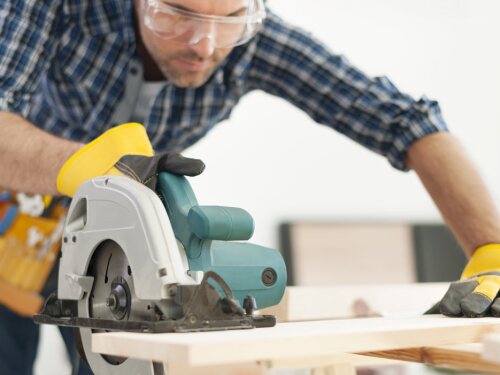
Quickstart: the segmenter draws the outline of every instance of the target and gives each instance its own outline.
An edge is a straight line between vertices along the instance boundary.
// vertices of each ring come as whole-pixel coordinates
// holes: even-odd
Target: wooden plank
[[[483,342],[482,358],[500,364],[500,332],[495,333],[491,334],[485,336]]]
[[[468,319],[464,318],[452,319],[440,316],[424,316],[416,318],[372,318],[306,322],[281,323],[275,327],[250,330],[188,333],[182,334],[153,334],[118,332],[92,334],[92,348],[94,352],[164,362],[174,362],[191,366],[202,366],[259,361],[326,356],[338,353],[364,352],[427,346],[436,346],[479,341],[483,335],[500,328],[500,320],[495,318]]]
[[[262,362],[267,368],[272,369],[307,368],[322,367],[326,368],[343,363],[348,363],[356,367],[386,366],[393,365],[400,365],[405,363],[403,361],[375,356],[368,356],[357,354],[343,353],[331,354],[333,355],[323,356],[299,357],[284,359],[278,359]]]
[[[262,375],[269,374],[268,370],[285,369],[305,369],[310,368],[317,373],[332,371],[336,370],[349,371],[354,367],[379,366],[390,366],[403,364],[405,362],[377,357],[343,353],[333,355],[324,357],[297,358],[285,360],[278,360],[221,365],[197,367],[191,367],[184,364],[172,363],[166,363],[164,367],[167,374],[172,375]]]
[[[337,286],[299,287],[287,287],[284,297],[278,305],[262,310],[262,313],[276,315],[279,321],[284,322],[344,318],[367,316],[415,316],[421,314],[442,298],[449,286],[449,283],[421,283],[417,284],[377,285],[369,285],[357,286],[353,285]]]
[[[405,362],[373,356],[368,356],[346,353],[342,353],[333,355],[320,357],[296,358],[285,360],[277,360],[231,364],[197,367],[190,367],[185,364],[171,363],[165,364],[165,372],[170,375],[265,375],[269,369],[286,369],[311,368],[318,372],[322,369],[332,372],[332,368],[344,369],[347,363],[350,367],[385,366],[401,365]]]
[[[232,364],[220,366],[192,367],[186,366],[185,364],[167,363],[164,366],[165,374],[172,375],[266,375],[266,368],[254,362],[251,363],[237,364]]]
[[[317,367],[312,369],[311,374],[312,375],[356,375],[356,371],[353,365],[349,363],[341,363],[327,367]]]
[[[496,363],[482,358],[481,355],[483,345],[480,343],[470,343],[457,345],[438,347],[425,347],[373,352],[364,352],[363,355],[371,355],[377,357],[416,362],[437,366],[477,372],[500,374],[500,363]],[[500,356],[500,352],[496,352],[497,358]]]

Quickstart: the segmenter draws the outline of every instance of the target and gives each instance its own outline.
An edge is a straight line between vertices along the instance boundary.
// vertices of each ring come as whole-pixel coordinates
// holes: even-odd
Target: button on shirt
[[[235,48],[204,85],[198,88],[177,88],[166,80],[155,94],[144,120],[150,139],[157,150],[181,151],[199,140],[218,123],[228,118],[241,97],[252,90],[259,90],[284,98],[307,113],[316,122],[329,126],[374,151],[385,156],[394,167],[405,170],[404,157],[411,143],[430,133],[447,130],[437,103],[426,98],[415,100],[399,91],[387,78],[371,78],[350,64],[343,56],[335,54],[308,33],[290,25],[269,11],[261,31],[247,44]],[[130,78],[138,65],[133,20],[133,0],[50,0],[5,0],[0,3],[0,110],[18,113],[26,117],[37,126],[61,137],[83,141],[90,141],[112,126],[131,120],[141,82]]]

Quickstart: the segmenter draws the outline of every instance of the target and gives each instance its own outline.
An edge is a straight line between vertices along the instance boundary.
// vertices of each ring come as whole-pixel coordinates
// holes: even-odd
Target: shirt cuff
[[[22,116],[26,118],[28,115],[30,107],[29,104],[29,100],[25,99],[26,98],[21,99],[12,94],[8,93],[0,94],[0,111],[15,113]]]
[[[396,128],[393,140],[389,144],[393,145],[387,151],[386,155],[391,165],[397,169],[404,171],[409,171],[410,169],[405,162],[407,151],[416,141],[428,135],[439,132],[449,132],[448,128],[442,116],[440,108],[436,101],[432,101],[426,98],[423,98],[413,104],[411,109],[400,120],[398,124],[394,124]]]

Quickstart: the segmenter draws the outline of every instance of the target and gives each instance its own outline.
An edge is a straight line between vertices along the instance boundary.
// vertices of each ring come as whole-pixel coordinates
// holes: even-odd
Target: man
[[[463,275],[466,280],[453,284],[441,304],[441,311],[450,315],[480,316],[500,312],[500,302],[493,303],[500,286],[500,218],[480,177],[454,136],[449,134],[436,102],[425,99],[417,101],[400,92],[385,78],[371,79],[305,32],[287,24],[269,10],[265,15],[263,0],[86,0],[75,2],[64,0],[6,0],[0,6],[0,138],[0,185],[10,190],[53,195],[70,195],[81,180],[111,171],[118,173],[131,169],[140,174],[139,180],[148,183],[158,170],[166,169],[183,174],[198,174],[203,168],[198,162],[162,153],[181,151],[201,138],[217,123],[227,118],[241,97],[252,90],[260,90],[282,97],[308,113],[315,121],[329,126],[378,153],[385,155],[396,169],[416,171],[469,256],[475,253]],[[9,369],[7,373],[30,373],[34,354],[37,328],[4,309],[0,318],[0,333],[4,342],[0,346],[0,369]],[[118,129],[98,137],[111,127],[129,121],[143,122],[158,156],[149,163],[152,153],[145,144],[144,152],[136,152],[127,145],[115,152],[115,148],[102,146],[111,133],[123,139],[132,139]],[[29,353],[29,361],[17,359],[22,352]],[[85,176],[78,175],[82,169],[88,170]],[[84,144],[96,138],[98,143]],[[130,158],[128,154],[144,155]]]

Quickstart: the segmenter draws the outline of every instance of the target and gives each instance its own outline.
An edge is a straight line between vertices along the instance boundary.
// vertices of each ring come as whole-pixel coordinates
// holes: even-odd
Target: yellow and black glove
[[[203,172],[205,166],[202,160],[186,158],[176,153],[159,153],[155,155],[144,127],[137,123],[129,123],[112,128],[79,150],[64,164],[59,173],[57,181],[57,188],[61,194],[72,197],[82,183],[92,178],[103,175],[120,175],[130,177],[144,184],[154,190],[156,187],[157,177],[160,172],[165,171],[180,175],[196,176]]]
[[[445,315],[450,316],[482,317],[489,315],[500,317],[500,298],[499,294],[500,286],[500,244],[491,244],[478,248],[470,259],[461,276],[461,280],[451,284],[446,294],[436,307],[438,307],[439,311],[430,311],[430,313],[439,312]]]

